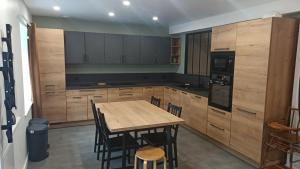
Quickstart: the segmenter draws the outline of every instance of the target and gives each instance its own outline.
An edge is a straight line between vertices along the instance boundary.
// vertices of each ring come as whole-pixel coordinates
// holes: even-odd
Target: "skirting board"
[[[28,165],[28,154],[27,154],[24,165],[23,164],[23,169],[27,169]]]

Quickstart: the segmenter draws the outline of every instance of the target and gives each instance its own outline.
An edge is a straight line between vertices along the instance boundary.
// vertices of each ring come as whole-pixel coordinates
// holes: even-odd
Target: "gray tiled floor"
[[[79,127],[75,127],[59,129],[54,129],[49,131],[50,155],[48,159],[37,163],[29,162],[28,169],[99,169],[100,162],[96,160],[96,155],[93,150],[94,126],[81,126]],[[179,169],[253,169],[253,167],[247,164],[199,136],[192,133],[184,128],[180,128],[178,143]],[[120,160],[114,160],[112,166],[115,167],[120,167]]]

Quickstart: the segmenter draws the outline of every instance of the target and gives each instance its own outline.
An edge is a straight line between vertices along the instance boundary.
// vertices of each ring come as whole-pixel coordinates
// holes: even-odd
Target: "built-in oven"
[[[211,55],[211,73],[209,87],[209,105],[223,110],[231,112],[232,104],[232,92],[233,88],[234,68],[234,63],[235,53],[233,52],[212,52]]]

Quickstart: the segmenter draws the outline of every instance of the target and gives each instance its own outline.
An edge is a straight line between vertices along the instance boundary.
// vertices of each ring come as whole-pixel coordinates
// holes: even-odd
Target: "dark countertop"
[[[140,83],[119,83],[103,85],[91,84],[87,84],[69,85],[65,88],[68,90],[90,89],[111,88],[128,87],[136,87],[153,86],[166,86],[180,90],[205,97],[208,97],[208,89],[202,88],[189,88],[179,87],[182,86],[182,83],[164,82],[146,83],[138,82]]]

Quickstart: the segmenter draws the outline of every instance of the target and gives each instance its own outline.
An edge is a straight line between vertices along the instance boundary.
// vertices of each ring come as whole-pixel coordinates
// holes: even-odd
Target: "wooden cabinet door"
[[[44,118],[48,119],[50,123],[54,123],[65,122],[67,117],[66,110],[66,97],[65,92],[59,92],[61,93],[56,92],[58,93],[50,93],[42,94],[41,96],[42,102],[41,107],[42,112],[41,113],[41,117]]]
[[[268,70],[270,41],[271,33],[271,23],[266,20],[256,20],[239,23],[237,29],[237,43],[236,50],[233,92],[233,105],[231,129],[231,139],[230,146],[237,151],[260,163],[261,148],[262,144],[262,129],[264,118]]]
[[[92,99],[94,103],[104,103],[108,102],[107,93],[105,94],[92,95],[88,96],[88,119],[94,119],[94,117],[91,103],[90,102]]]
[[[156,63],[157,51],[155,49],[156,44],[156,40],[155,37],[150,37],[144,36],[142,37],[141,38],[141,64],[154,64]]]
[[[105,63],[108,64],[120,64],[122,63],[123,47],[123,39],[121,35],[106,34],[105,37]]]
[[[41,92],[45,94],[45,92],[65,91],[65,85],[66,87],[65,80],[65,72],[62,72],[58,73],[46,73],[40,74],[40,86]]]
[[[192,74],[195,75],[199,75],[200,73],[200,57],[201,41],[201,36],[200,34],[196,34],[194,35],[193,44],[193,52],[192,63],[193,61],[192,66]]]
[[[123,64],[140,64],[141,61],[140,56],[140,38],[139,36],[125,35],[123,37],[124,44],[123,55]]]
[[[186,70],[187,74],[193,74],[193,54],[194,50],[193,45],[194,37],[191,33],[190,35],[187,35],[188,51],[187,62],[187,66]]]
[[[86,62],[87,60],[85,53],[85,41],[84,34],[85,33],[81,32],[65,31],[65,41],[66,55],[65,60],[66,58],[66,64],[81,64]]]
[[[236,41],[236,24],[231,24],[222,26],[214,27],[213,26],[212,33],[212,42],[211,51],[235,51]]]
[[[206,134],[207,122],[207,116],[208,112],[207,111],[208,103],[208,99],[197,95],[189,94],[189,98],[191,98],[187,101],[191,102],[189,104],[190,109],[189,113],[191,113],[190,118],[190,127],[191,127],[200,132],[204,134]]]
[[[169,37],[159,37],[155,40],[157,41],[156,44],[156,49],[153,49],[157,51],[157,55],[156,62],[158,64],[168,64],[170,63],[171,53],[171,42]]]
[[[154,92],[153,87],[144,87],[143,90],[143,97],[146,101],[151,102],[151,97],[154,96]]]
[[[87,96],[67,96],[67,121],[76,121],[87,120]]]
[[[203,76],[207,76],[209,75],[208,73],[208,69],[210,62],[209,63],[208,59],[210,52],[209,40],[210,36],[208,35],[211,33],[207,32],[209,33],[202,33],[201,35],[200,56],[199,54],[200,59],[199,57],[200,63],[199,74]]]
[[[85,50],[87,59],[87,63],[92,64],[104,64],[105,62],[105,41],[105,35],[100,33],[84,33],[85,37]]]
[[[58,29],[37,28],[36,31],[36,43],[37,51],[39,66],[39,72],[42,73],[64,73],[65,71],[65,59],[64,54],[65,56],[64,43],[64,34],[63,30],[59,29]]]
[[[172,88],[166,87],[164,89],[164,109],[167,110],[169,102],[170,104],[171,102],[171,89]]]

